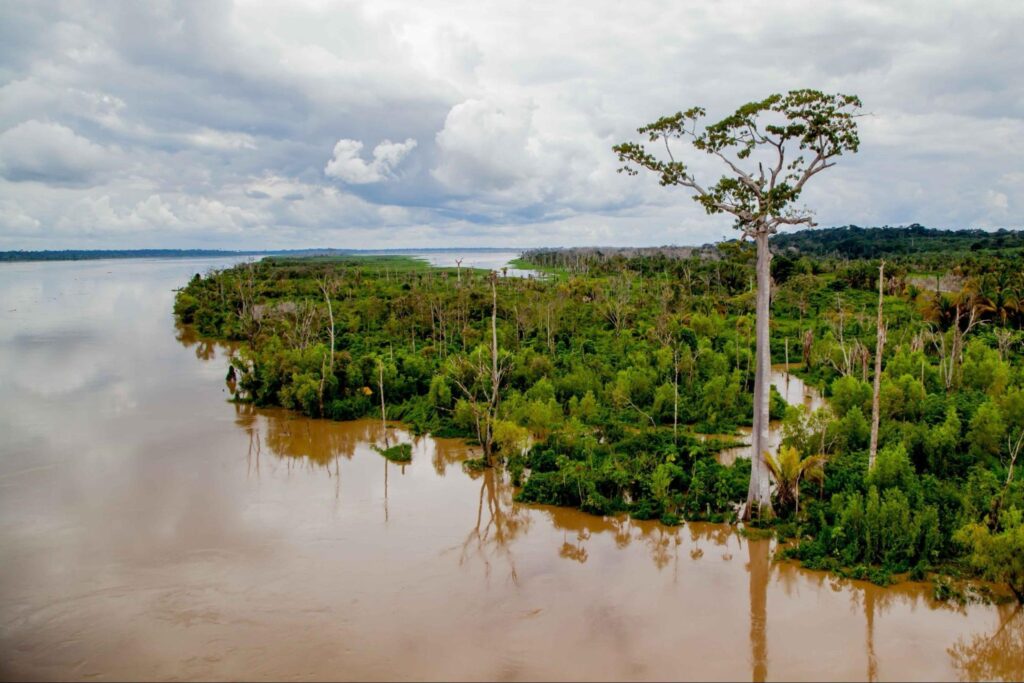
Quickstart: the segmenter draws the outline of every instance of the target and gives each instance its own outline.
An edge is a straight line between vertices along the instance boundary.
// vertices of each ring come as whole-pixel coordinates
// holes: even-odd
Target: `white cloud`
[[[133,240],[165,245],[218,244],[228,247],[428,244],[432,238],[447,244],[699,243],[730,233],[728,218],[707,216],[680,190],[660,188],[654,178],[618,176],[611,145],[637,136],[637,126],[694,104],[705,105],[712,121],[747,101],[799,86],[860,94],[865,103],[860,152],[814,180],[803,197],[823,225],[922,222],[937,227],[1024,224],[1024,192],[1015,142],[1024,136],[1024,62],[1017,27],[1024,25],[1024,3],[1007,0],[972,3],[777,0],[769,12],[754,12],[747,0],[722,0],[717,3],[597,0],[521,8],[484,0],[440,0],[421,6],[397,0],[324,0],[284,4],[211,2],[0,5],[0,245],[60,248],[80,240],[117,246]],[[687,158],[697,172],[713,177],[721,170],[704,160]]]
[[[988,206],[992,209],[1003,212],[1007,211],[1009,207],[1009,201],[1007,195],[1004,193],[991,190],[988,190],[986,194],[986,199]]]
[[[80,183],[92,180],[99,172],[111,167],[113,163],[113,154],[60,124],[30,120],[0,133],[0,174],[12,181],[49,181],[61,183]]]
[[[219,131],[207,128],[203,128],[197,131],[184,135],[183,138],[190,143],[198,147],[220,150],[235,150],[246,149],[253,150],[257,148],[254,138],[250,135],[242,133]]]
[[[392,172],[398,165],[417,145],[416,139],[408,138],[404,142],[394,143],[389,140],[384,140],[374,148],[372,161],[365,161],[361,156],[362,142],[350,139],[341,139],[335,144],[332,157],[328,162],[324,170],[326,175],[350,184],[366,184],[379,182],[393,177]]]
[[[254,210],[203,197],[195,199],[185,196],[169,199],[153,194],[133,204],[126,204],[108,195],[88,196],[80,200],[55,222],[57,230],[67,233],[83,233],[91,235],[109,236],[127,233],[148,233],[167,236],[168,232],[182,231],[195,232],[215,232],[221,234],[240,234],[245,228],[265,223],[269,217]]]
[[[4,200],[0,202],[0,231],[17,234],[27,233],[29,234],[37,232],[41,225],[39,221],[26,213],[22,208],[12,201]]]
[[[453,107],[436,139],[438,163],[432,170],[433,177],[456,196],[451,205],[478,211],[498,210],[507,211],[531,207],[542,207],[554,218],[569,212],[603,210],[621,204],[636,188],[623,184],[615,172],[616,164],[610,149],[614,141],[612,135],[597,133],[593,122],[561,98],[549,99],[541,105],[529,99],[493,98],[469,99]]]

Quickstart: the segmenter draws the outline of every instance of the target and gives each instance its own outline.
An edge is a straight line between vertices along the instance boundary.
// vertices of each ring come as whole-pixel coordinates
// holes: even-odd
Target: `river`
[[[979,605],[960,609],[933,601],[927,584],[907,584],[885,589],[771,561],[772,543],[745,540],[725,525],[692,524],[670,529],[657,523],[592,517],[573,510],[514,505],[508,483],[494,472],[467,474],[458,463],[469,451],[458,441],[414,437],[392,424],[390,438],[414,443],[413,460],[405,466],[389,463],[370,448],[382,438],[380,422],[332,423],[228,403],[224,382],[227,350],[174,327],[171,290],[223,260],[130,260],[2,265],[0,269],[0,674],[3,679],[812,679],[943,680],[1024,677],[1024,616],[1010,608]]]

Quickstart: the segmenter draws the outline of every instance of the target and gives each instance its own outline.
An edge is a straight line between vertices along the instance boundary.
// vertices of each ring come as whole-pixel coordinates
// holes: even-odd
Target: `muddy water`
[[[789,405],[796,406],[802,405],[813,411],[825,405],[824,399],[816,388],[808,385],[800,378],[787,372],[786,364],[773,365],[770,378],[772,384]],[[729,465],[739,458],[750,459],[752,452],[751,442],[751,427],[741,427],[735,437],[739,440],[744,441],[745,445],[726,449],[719,452],[718,461],[725,465]],[[781,421],[772,421],[769,426],[769,451],[776,453],[782,439]],[[729,435],[717,435],[717,438],[729,439]]]
[[[175,330],[170,313],[173,287],[212,262],[120,261],[0,266],[0,668],[5,679],[611,679],[894,679],[1021,678],[1024,674],[1024,617],[1006,608],[978,606],[959,611],[933,603],[925,586],[909,585],[887,590],[771,562],[769,542],[748,542],[721,525],[690,525],[678,528],[512,504],[510,487],[495,474],[469,475],[459,465],[469,452],[459,441],[417,439],[393,424],[388,437],[414,443],[412,463],[390,464],[369,447],[383,438],[380,422],[330,423],[229,404],[224,388],[225,350]]]

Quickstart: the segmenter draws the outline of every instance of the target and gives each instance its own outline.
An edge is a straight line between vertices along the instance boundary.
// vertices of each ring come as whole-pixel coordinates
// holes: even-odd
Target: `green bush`
[[[408,443],[401,443],[385,448],[381,448],[375,445],[372,448],[389,460],[402,463],[411,461],[412,457],[412,445]]]

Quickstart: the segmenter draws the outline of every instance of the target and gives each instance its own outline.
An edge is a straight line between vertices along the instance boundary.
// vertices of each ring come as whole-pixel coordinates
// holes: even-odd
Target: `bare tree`
[[[997,348],[1000,356],[1000,360],[1006,360],[1009,351],[1014,341],[1014,332],[1004,327],[994,329],[994,334],[997,344]]]
[[[806,329],[802,339],[802,358],[805,370],[809,371],[811,368],[812,354],[814,338],[813,331],[812,329]]]
[[[627,322],[630,311],[631,289],[631,282],[626,275],[620,274],[610,279],[607,283],[607,287],[597,292],[600,302],[600,308],[604,316],[612,325],[617,336]]]
[[[932,342],[939,355],[939,369],[947,393],[957,384],[966,336],[978,325],[982,322],[979,316],[979,307],[972,301],[958,301],[955,306],[955,311],[952,324],[947,334],[935,333],[931,335]]]
[[[882,366],[882,358],[884,346],[886,339],[886,329],[883,317],[883,308],[884,304],[883,293],[884,273],[885,261],[880,262],[878,287],[879,293],[877,312],[877,333],[873,384],[872,417],[869,453],[869,460],[868,471],[873,470],[877,454],[880,416],[880,389]]]
[[[771,513],[769,470],[764,457],[768,447],[769,397],[771,360],[769,338],[770,292],[770,259],[769,237],[784,225],[814,225],[811,211],[794,205],[808,180],[836,163],[834,159],[859,147],[856,117],[862,102],[856,96],[824,93],[807,89],[772,95],[762,101],[747,103],[719,122],[697,129],[706,112],[700,106],[668,116],[638,129],[638,133],[663,146],[665,154],[657,156],[641,144],[629,142],[614,146],[626,174],[637,175],[636,166],[657,173],[663,186],[680,186],[695,193],[695,198],[709,214],[728,213],[744,236],[755,241],[757,249],[756,360],[753,432],[754,453],[745,517]],[[703,185],[676,156],[672,146],[687,140],[696,151],[707,153],[725,164],[729,171],[713,185]]]
[[[452,359],[449,366],[449,376],[467,400],[474,422],[479,442],[483,448],[486,464],[491,465],[494,451],[494,428],[500,401],[501,386],[511,367],[511,357],[499,351],[497,336],[497,272],[491,272],[492,301],[491,322],[491,337],[489,346],[481,346],[467,356],[459,356]]]
[[[492,270],[490,280],[492,295],[491,334],[492,340],[491,350],[492,368],[491,380],[492,384],[492,394],[496,405],[500,396],[500,389],[501,376],[499,372],[497,330],[496,322],[497,320],[497,295],[496,291],[497,273]]]
[[[334,373],[335,353],[335,322],[333,314],[333,307],[331,301],[331,297],[337,287],[337,283],[326,274],[318,280],[318,284],[324,297],[328,313],[329,326],[328,330],[329,340],[329,351],[328,355],[329,361],[326,365],[322,363],[321,373],[318,394],[320,412],[323,416],[323,398],[327,376],[333,377]]]
[[[334,369],[336,330],[331,298],[337,287],[336,281],[330,278],[325,274],[322,278],[318,280],[318,284],[324,297],[328,313],[329,357],[329,370],[333,375]]]
[[[239,269],[240,276],[236,281],[236,285],[239,295],[238,315],[247,338],[251,343],[257,335],[261,327],[261,319],[260,308],[255,304],[256,292],[256,279],[255,274],[256,264],[250,260]],[[225,294],[221,291],[222,299]]]
[[[315,303],[309,300],[304,299],[295,303],[295,305],[282,311],[282,316],[286,322],[285,335],[290,347],[304,350],[310,346],[320,329],[320,313]]]
[[[385,448],[388,448],[388,441],[386,417],[386,408],[384,388],[384,368],[383,359],[377,358],[378,380],[378,389],[380,397],[381,411],[381,424],[384,437]]]

